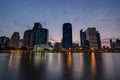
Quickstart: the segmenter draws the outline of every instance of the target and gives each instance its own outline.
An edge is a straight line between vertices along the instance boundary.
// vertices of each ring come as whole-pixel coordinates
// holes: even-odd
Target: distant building
[[[48,44],[48,33],[49,35],[48,29],[42,28],[42,25],[38,22],[36,22],[36,24],[35,22],[32,30],[27,30],[24,32],[24,36],[23,47],[32,48],[34,48],[34,50],[38,49],[36,50],[40,49],[38,48],[43,49],[47,47],[48,48],[49,47]]]
[[[48,45],[52,46],[52,43],[50,42],[48,42]]]
[[[97,39],[98,45],[98,49],[101,49],[101,41],[100,34],[97,30],[96,32]]]
[[[37,30],[36,29],[35,41],[35,45],[40,45],[49,43],[48,42],[48,30],[44,28],[42,28]]]
[[[120,39],[115,39],[117,40],[113,42],[111,38],[110,41],[111,50],[112,49],[120,49]]]
[[[39,22],[35,22],[34,24],[33,31],[37,30],[38,29],[42,28],[42,26]]]
[[[101,43],[100,34],[98,31],[97,32],[95,27],[91,27],[86,30],[84,32],[82,28],[80,31],[80,37],[81,47],[86,48],[92,48],[97,49],[101,49]]]
[[[36,45],[47,44],[48,40],[48,29],[42,28],[42,25],[39,23],[35,23],[33,29],[33,45]]]
[[[92,27],[94,28],[88,28],[86,31],[86,38],[89,42],[90,48],[98,49],[98,42],[96,34],[96,28]]]
[[[9,47],[18,48],[19,48],[19,44],[20,36],[18,32],[14,32],[12,36],[11,37],[10,44],[9,42]]]
[[[63,26],[63,33],[62,37],[63,35],[62,40],[62,47],[65,48],[72,48],[72,24],[68,23],[64,23]]]
[[[72,46],[72,48],[79,48],[79,44],[75,43],[73,43]]]
[[[52,47],[53,47],[52,43],[50,42],[48,42],[48,45]]]
[[[86,48],[89,49],[90,48],[89,41],[88,40],[84,40],[83,45],[84,43],[84,47],[82,48]]]
[[[80,39],[81,47],[87,48],[84,46],[90,46],[88,45],[83,43],[87,43],[85,42],[86,38],[86,34],[83,30],[82,28],[80,31]]]
[[[59,51],[61,47],[61,43],[57,42],[55,42],[54,46],[54,50],[57,51]]]
[[[23,46],[23,39],[20,39],[19,42],[19,48],[22,48]]]
[[[27,46],[29,43],[29,47],[30,45],[33,49],[34,47],[34,50],[44,49],[49,47],[50,49],[50,46],[48,46],[48,36],[49,32],[48,29],[42,28],[42,26],[38,21],[36,24],[35,22],[32,30],[28,30],[28,32],[26,32],[26,35],[30,35],[26,38],[25,36],[26,40],[27,42],[28,40],[28,42]]]
[[[31,44],[34,48],[34,45],[36,45],[36,35],[38,35],[38,29],[39,31],[42,27],[42,25],[41,24],[37,22],[38,23],[34,23],[34,26],[32,30],[33,31],[31,35]]]
[[[8,47],[9,42],[9,38],[4,36],[1,36],[0,39],[0,48],[4,48]]]
[[[31,40],[32,30],[27,30],[24,32],[23,41],[23,47],[28,47],[26,48],[31,47],[31,43],[30,45]]]

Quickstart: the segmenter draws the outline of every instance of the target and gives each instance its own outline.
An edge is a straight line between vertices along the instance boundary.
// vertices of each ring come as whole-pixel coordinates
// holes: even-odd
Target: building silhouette
[[[36,35],[38,35],[37,31],[38,33],[38,29],[39,31],[42,27],[42,26],[39,22],[35,22],[37,23],[34,23],[34,26],[32,30],[31,39],[31,44],[33,48],[35,44],[36,45],[37,45],[36,40]]]
[[[96,32],[98,45],[98,49],[101,49],[101,39],[100,34],[97,30]]]
[[[9,38],[5,36],[1,36],[0,39],[0,48],[4,48],[8,47],[8,46],[10,39]]]
[[[19,48],[22,48],[23,46],[23,39],[20,39],[19,42]]]
[[[61,43],[57,42],[55,42],[54,46],[54,50],[58,52],[59,51],[61,47]]]
[[[47,46],[48,40],[48,29],[42,28],[36,30],[35,39],[35,45],[39,45],[46,44]]]
[[[36,45],[47,44],[48,42],[48,29],[42,28],[42,25],[40,23],[36,22],[36,24],[35,22],[32,30],[26,30],[24,33],[24,38],[23,47],[27,47],[28,48],[32,47],[32,48]]]
[[[24,32],[23,41],[23,47],[27,47],[27,48],[31,47],[31,40],[32,30],[27,30]]]
[[[116,41],[113,41],[111,38],[110,41],[110,45],[111,49],[120,49],[120,39],[116,39]]]
[[[82,28],[80,31],[80,39],[81,47],[88,48],[89,48],[89,43],[87,39],[86,41],[86,34],[83,30]]]
[[[63,26],[63,30],[62,37],[63,35],[62,40],[62,47],[65,48],[72,48],[72,24],[68,23],[64,23]]]
[[[19,48],[19,44],[20,36],[18,32],[14,32],[12,36],[11,37],[10,44],[9,42],[9,47],[18,48]]]
[[[30,48],[34,48],[36,50],[38,48],[45,48],[48,44],[48,36],[49,32],[48,29],[44,28],[42,28],[42,26],[39,22],[35,22],[32,30],[27,30],[24,32],[24,36],[23,47]]]
[[[80,38],[81,46],[84,48],[88,48],[101,49],[101,41],[100,34],[98,31],[97,32],[95,27],[91,27],[86,30],[84,32],[82,28],[80,31]]]
[[[96,28],[88,28],[86,31],[86,38],[89,42],[90,48],[98,49],[98,45],[96,33]]]

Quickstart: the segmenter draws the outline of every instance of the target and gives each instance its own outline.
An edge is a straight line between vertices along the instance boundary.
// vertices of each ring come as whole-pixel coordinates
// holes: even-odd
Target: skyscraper
[[[91,27],[86,30],[84,32],[82,28],[80,31],[80,36],[81,46],[84,48],[88,48],[101,49],[101,41],[100,34],[98,31],[97,32],[95,27]]]
[[[98,49],[98,39],[96,33],[97,35],[96,28],[92,27],[90,28],[89,28],[85,31],[86,33],[86,38],[89,42],[89,44],[90,48]]]
[[[38,29],[42,28],[42,26],[39,22],[35,22],[34,24],[33,31]]]
[[[48,42],[48,29],[42,28],[36,30],[35,41],[35,45],[47,44]]]
[[[42,28],[42,25],[38,22],[36,22],[36,24],[35,22],[32,30],[26,30],[24,33],[24,38],[23,47],[31,48],[35,48],[33,49],[37,50],[42,48],[43,49],[44,47],[45,49],[48,43],[48,32],[49,34],[48,29]]]
[[[97,39],[98,45],[98,49],[101,49],[101,41],[100,34],[97,30],[96,32]]]
[[[80,39],[81,47],[86,47],[84,46],[84,42],[86,39],[86,34],[83,30],[82,28],[80,31]]]
[[[34,46],[36,43],[36,37],[38,30],[39,30],[43,27],[42,26],[40,23],[36,22],[35,24],[34,22],[34,26],[32,30],[31,39],[31,44],[34,48]]]
[[[19,43],[20,37],[18,32],[14,32],[12,36],[11,37],[10,44],[9,42],[9,47],[19,48],[17,47],[19,47]]]
[[[68,23],[64,23],[63,26],[63,32],[62,43],[62,47],[65,48],[72,48],[72,24]]]
[[[44,28],[41,27],[43,26],[39,23],[34,23],[34,26],[32,32],[33,30],[32,36],[32,40],[33,46],[36,45],[47,44],[48,40],[48,30]]]
[[[23,47],[28,47],[26,48],[31,47],[30,42],[31,40],[32,30],[27,30],[24,32],[24,35],[23,39],[24,37],[23,42]]]

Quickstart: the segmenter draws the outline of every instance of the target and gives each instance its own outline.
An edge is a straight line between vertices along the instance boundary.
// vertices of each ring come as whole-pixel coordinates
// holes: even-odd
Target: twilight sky
[[[25,30],[30,29],[32,29],[34,22],[40,22],[43,26],[45,28],[49,29],[50,41],[61,41],[62,37],[62,25],[67,22],[69,22],[72,24],[73,34],[73,41],[78,43],[79,41],[79,30],[82,29],[86,30],[89,27],[96,27],[97,30],[101,33],[101,37],[104,43],[106,43],[106,41],[110,41],[107,39],[112,38],[120,38],[120,0],[0,0],[0,36],[6,36],[11,37],[12,33],[16,31],[20,33],[21,38],[23,38],[23,34]]]

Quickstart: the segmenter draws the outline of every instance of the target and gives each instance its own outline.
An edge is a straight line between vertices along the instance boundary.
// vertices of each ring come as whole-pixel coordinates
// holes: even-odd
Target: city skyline
[[[23,38],[24,31],[28,29],[32,29],[34,21],[35,22],[40,22],[43,26],[44,27],[48,29],[50,35],[49,40],[53,42],[57,42],[55,41],[61,42],[62,36],[62,25],[67,22],[67,23],[71,23],[73,27],[73,42],[75,42],[80,43],[79,34],[80,29],[84,29],[85,30],[89,27],[96,27],[96,28],[101,34],[101,40],[106,43],[107,40],[109,42],[110,37],[111,38],[120,38],[119,32],[120,28],[120,9],[119,11],[120,5],[120,1],[118,0],[90,0],[92,1],[86,0],[75,0],[77,1],[71,0],[65,0],[67,1],[61,0],[62,1],[54,0],[38,0],[34,1],[32,0],[28,0],[24,1],[24,0],[19,1],[13,0],[12,1],[6,0],[1,0],[0,3],[0,11],[1,9],[0,18],[0,36],[4,36],[11,37],[12,34],[17,31],[18,32],[20,33],[20,37]]]

